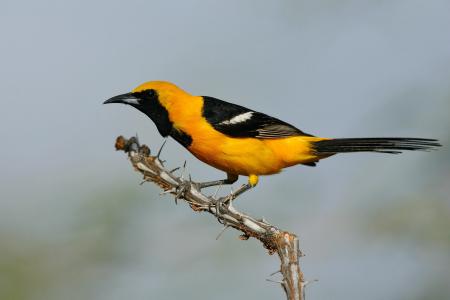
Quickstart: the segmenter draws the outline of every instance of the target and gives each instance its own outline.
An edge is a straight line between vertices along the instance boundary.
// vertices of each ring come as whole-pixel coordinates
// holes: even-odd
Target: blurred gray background
[[[124,154],[115,152],[113,146],[116,135],[138,136],[155,151],[163,141],[149,119],[127,106],[101,106],[104,99],[128,91],[146,80],[170,80],[193,94],[215,96],[282,118],[311,134],[332,137],[399,136],[438,138],[446,147],[431,153],[408,153],[398,156],[375,154],[341,155],[321,162],[317,168],[293,167],[278,175],[262,178],[258,187],[237,200],[236,207],[299,234],[304,257],[301,262],[307,280],[320,279],[307,288],[307,299],[450,299],[450,155],[449,151],[450,73],[450,1],[392,1],[240,1],[0,1],[0,132],[2,136],[0,186],[0,299],[231,299],[285,299],[280,286],[264,280],[280,266],[276,256],[268,256],[257,240],[239,241],[237,232],[229,229],[217,242],[215,238],[222,228],[210,215],[193,213],[184,203],[176,206],[170,196],[159,196],[159,190],[150,184],[139,185],[141,178],[131,168]],[[162,155],[174,168],[187,160],[188,171],[195,180],[218,179],[224,175],[199,161],[170,139]]]

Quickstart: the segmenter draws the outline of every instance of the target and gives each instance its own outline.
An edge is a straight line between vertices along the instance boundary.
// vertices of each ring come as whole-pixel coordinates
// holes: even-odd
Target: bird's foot
[[[200,189],[201,189],[214,186],[219,186],[219,187],[226,184],[232,184],[238,180],[238,175],[231,174],[227,174],[227,178],[226,179],[211,181],[206,182],[196,183],[196,186]]]
[[[175,203],[178,204],[178,199],[184,198],[186,192],[190,190],[192,182],[183,180],[176,188],[175,191]]]
[[[218,180],[214,181],[210,181],[206,182],[195,183],[197,188],[200,190],[204,188],[216,186],[220,186],[224,184],[227,184],[226,180]]]
[[[216,199],[215,198],[214,205],[213,203],[215,210],[215,215],[221,223],[222,223],[220,219],[221,215],[222,215],[222,211],[224,207],[229,208],[225,205],[227,205],[226,198],[228,197],[220,197]]]
[[[218,218],[221,214],[221,210],[224,208],[229,209],[232,204],[233,199],[234,200],[240,195],[253,187],[249,184],[243,184],[239,189],[235,191],[231,191],[231,193],[226,196],[220,197],[216,199],[215,200],[214,205],[216,209],[215,213]]]
[[[227,198],[227,202],[230,202],[234,200],[239,196],[245,192],[253,188],[253,185],[252,185],[248,183],[243,185],[235,191],[230,193],[226,198]]]

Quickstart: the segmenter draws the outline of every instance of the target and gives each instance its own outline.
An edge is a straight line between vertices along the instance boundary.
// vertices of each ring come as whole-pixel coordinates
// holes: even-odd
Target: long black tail
[[[406,150],[417,150],[428,151],[440,146],[437,140],[433,139],[413,138],[342,138],[313,142],[313,148],[316,153],[322,155],[330,155],[338,153],[357,152],[374,152],[396,154],[401,153]]]

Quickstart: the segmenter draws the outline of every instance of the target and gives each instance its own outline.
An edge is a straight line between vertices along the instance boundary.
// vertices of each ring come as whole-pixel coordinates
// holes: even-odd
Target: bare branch
[[[305,282],[299,264],[299,257],[303,256],[299,248],[299,241],[296,235],[282,230],[262,219],[257,219],[235,209],[231,204],[236,195],[232,194],[219,198],[203,194],[196,183],[184,178],[184,167],[180,177],[175,175],[173,170],[167,170],[160,159],[160,150],[156,156],[150,156],[150,149],[145,145],[140,145],[136,136],[129,139],[119,136],[115,143],[116,150],[121,150],[127,153],[134,168],[144,176],[144,181],[150,181],[161,187],[164,194],[169,193],[174,195],[176,200],[184,200],[195,212],[208,212],[215,216],[225,228],[232,227],[242,232],[240,239],[245,240],[253,237],[261,241],[270,254],[277,253],[281,261],[280,272],[284,278],[280,281],[288,300],[304,300],[304,292]]]

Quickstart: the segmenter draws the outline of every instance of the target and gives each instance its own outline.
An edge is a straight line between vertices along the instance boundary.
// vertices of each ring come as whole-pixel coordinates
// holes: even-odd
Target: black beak
[[[116,96],[115,96],[103,102],[103,104],[116,103],[120,103],[133,105],[139,104],[139,99],[132,93],[128,93]]]

